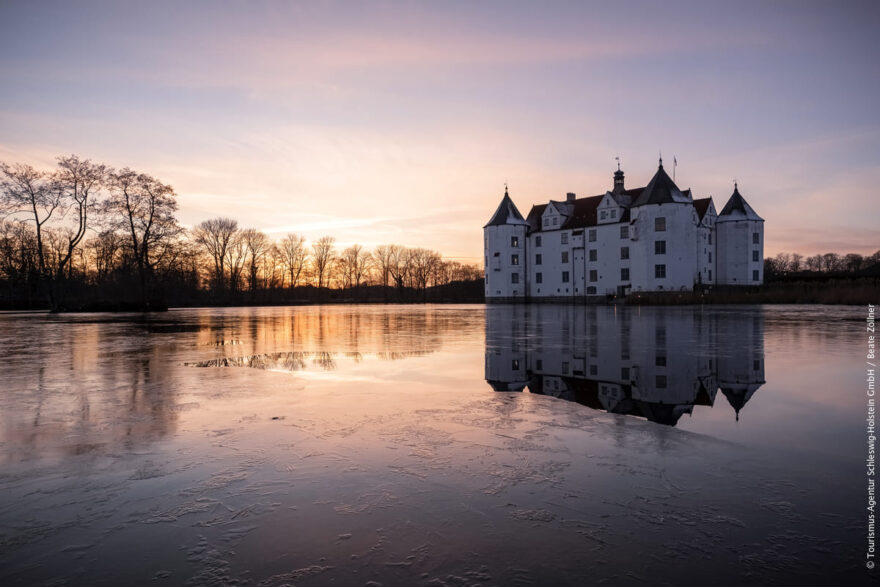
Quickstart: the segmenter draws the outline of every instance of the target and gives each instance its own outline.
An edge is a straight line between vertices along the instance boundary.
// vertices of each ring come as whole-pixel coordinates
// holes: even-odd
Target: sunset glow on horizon
[[[293,231],[311,240],[331,234],[339,245],[395,243],[438,250],[451,259],[482,263],[482,228],[499,203],[506,183],[520,212],[570,192],[589,197],[610,190],[618,156],[630,187],[644,186],[654,174],[660,152],[680,188],[693,188],[695,197],[712,196],[719,211],[733,190],[733,181],[766,223],[765,257],[781,252],[870,254],[880,248],[875,192],[880,181],[880,40],[880,8],[876,3],[760,2],[710,6],[697,2],[594,4],[573,2],[535,3],[217,3],[3,2],[0,6],[0,161],[52,168],[55,157],[72,153],[118,167],[130,166],[173,185],[179,197],[179,219],[186,227],[222,215],[280,238]]]

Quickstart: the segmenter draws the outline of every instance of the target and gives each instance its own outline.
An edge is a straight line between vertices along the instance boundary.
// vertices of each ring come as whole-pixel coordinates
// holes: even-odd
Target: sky
[[[313,240],[328,234],[340,245],[393,243],[432,248],[451,258],[478,263],[482,257],[482,229],[501,200],[506,182],[520,212],[570,192],[589,197],[610,190],[618,156],[630,187],[644,186],[655,173],[660,152],[669,172],[675,158],[676,183],[699,197],[712,196],[719,212],[738,181],[740,192],[765,220],[765,257],[781,252],[870,254],[880,248],[880,3],[795,0],[766,2],[179,2],[39,2],[0,0],[0,160],[52,168],[55,157],[73,153],[117,167],[131,167],[170,183],[179,195],[179,221],[188,226],[222,215],[280,238],[293,231]]]

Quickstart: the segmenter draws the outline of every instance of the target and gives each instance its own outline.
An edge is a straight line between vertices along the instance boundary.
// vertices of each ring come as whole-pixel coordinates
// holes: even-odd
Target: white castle
[[[694,199],[690,189],[681,191],[664,170],[661,157],[657,172],[645,188],[626,189],[620,167],[614,174],[613,189],[601,195],[581,199],[568,192],[566,199],[533,206],[527,217],[523,218],[507,192],[490,221],[484,226],[485,292],[487,302],[540,300],[557,301],[652,291],[687,291],[717,285],[758,285],[763,283],[764,222],[739,193],[737,186],[719,215],[711,198]]]

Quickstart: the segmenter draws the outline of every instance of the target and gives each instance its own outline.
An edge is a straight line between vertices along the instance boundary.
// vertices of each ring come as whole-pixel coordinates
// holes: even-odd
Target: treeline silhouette
[[[813,279],[824,280],[832,277],[843,278],[863,278],[880,277],[880,249],[871,255],[866,256],[855,253],[844,254],[828,253],[806,256],[796,253],[790,253],[782,252],[771,258],[764,258],[764,272],[765,282],[786,281],[805,279]]]
[[[325,236],[309,244],[302,235],[290,234],[276,241],[257,229],[240,227],[235,219],[222,217],[206,220],[188,231],[176,221],[177,195],[171,186],[151,176],[128,168],[116,169],[74,155],[58,158],[55,170],[38,170],[29,165],[0,163],[0,309],[97,310],[154,310],[174,306],[308,303],[336,301],[408,302],[427,301],[483,301],[483,273],[481,267],[446,259],[436,251],[390,244],[369,249],[357,244],[339,250],[333,236]]]

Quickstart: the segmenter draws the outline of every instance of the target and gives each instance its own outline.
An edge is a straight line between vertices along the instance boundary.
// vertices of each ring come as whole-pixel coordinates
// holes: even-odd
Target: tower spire
[[[624,173],[620,167],[620,160],[619,156],[614,158],[617,162],[617,171],[614,172],[613,177],[613,193],[618,194],[625,190],[624,185]]]

